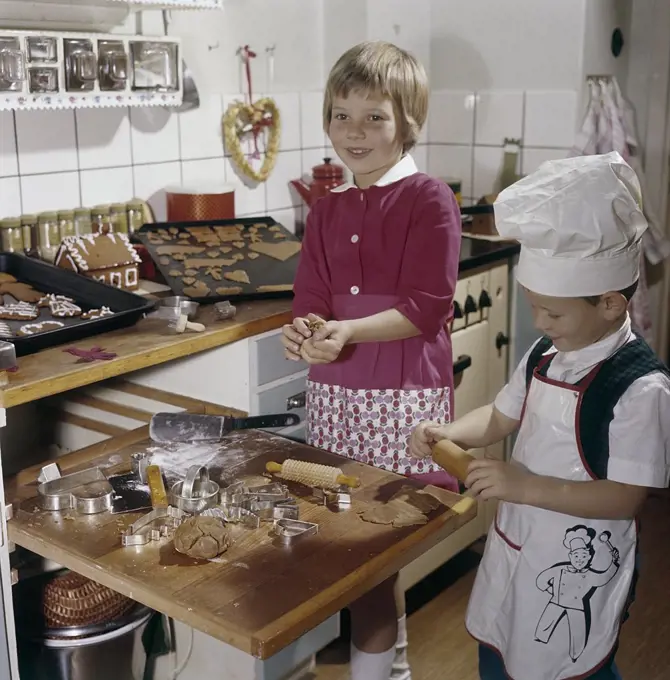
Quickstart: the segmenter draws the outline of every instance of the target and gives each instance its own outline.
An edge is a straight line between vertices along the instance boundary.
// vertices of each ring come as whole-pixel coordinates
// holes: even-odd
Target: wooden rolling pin
[[[361,481],[357,478],[344,475],[339,468],[297,460],[287,459],[281,464],[274,462],[267,462],[266,467],[267,472],[276,473],[288,480],[319,488],[336,489],[341,486],[355,488],[359,486]]]
[[[433,461],[461,482],[465,481],[469,464],[476,458],[464,450],[456,444],[446,439],[438,442],[432,449],[432,457]]]

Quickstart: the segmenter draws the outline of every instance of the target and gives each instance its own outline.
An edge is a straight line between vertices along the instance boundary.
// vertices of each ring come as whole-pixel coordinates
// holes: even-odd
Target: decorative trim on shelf
[[[0,93],[0,111],[13,110],[46,110],[92,108],[133,107],[149,107],[153,106],[176,107],[182,104],[182,93],[136,93],[120,94],[109,92],[111,93],[77,93],[14,95],[9,96],[5,93]]]

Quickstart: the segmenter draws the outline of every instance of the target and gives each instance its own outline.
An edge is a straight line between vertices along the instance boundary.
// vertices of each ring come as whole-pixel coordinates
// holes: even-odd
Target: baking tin
[[[115,311],[113,315],[97,319],[85,320],[78,317],[59,319],[65,326],[28,336],[8,338],[15,346],[17,356],[25,356],[59,344],[75,342],[88,337],[134,325],[138,320],[152,309],[154,303],[138,295],[113,287],[42,261],[13,253],[4,253],[0,254],[0,272],[12,275],[19,281],[32,285],[35,289],[44,293],[53,293],[73,298],[80,307],[84,310],[106,306]],[[17,329],[26,323],[34,323],[44,319],[37,318],[34,322],[18,321],[8,321],[9,326]]]

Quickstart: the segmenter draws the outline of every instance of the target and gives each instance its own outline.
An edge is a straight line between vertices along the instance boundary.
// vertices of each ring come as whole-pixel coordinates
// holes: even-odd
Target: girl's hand
[[[301,347],[301,356],[308,364],[326,364],[336,361],[345,345],[349,343],[352,333],[349,323],[346,321],[330,321],[323,324],[319,329],[315,331],[312,337],[304,342]]]
[[[529,494],[529,490],[534,475],[521,466],[501,461],[488,459],[478,459],[469,464],[465,486],[471,490],[473,497],[479,497],[483,499],[496,499],[518,504],[526,504]]]
[[[433,446],[439,441],[448,438],[445,426],[432,421],[422,421],[414,430],[411,435],[409,446],[411,456],[418,459],[423,459],[431,455]]]
[[[310,338],[312,334],[308,327],[308,319],[302,318],[295,318],[292,324],[287,324],[282,327],[282,334],[281,341],[284,348],[285,357],[290,360],[298,362],[301,358],[301,347],[306,338]]]

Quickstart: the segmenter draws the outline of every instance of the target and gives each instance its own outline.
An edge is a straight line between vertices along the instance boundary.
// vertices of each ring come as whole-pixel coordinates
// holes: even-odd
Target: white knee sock
[[[351,680],[390,680],[395,652],[395,648],[392,648],[387,651],[380,653],[369,653],[358,650],[352,642],[351,649],[351,659],[350,663],[351,675]]]
[[[406,616],[404,615],[398,619],[398,634],[393,663],[391,676],[391,680],[411,680],[411,672],[407,657],[407,650],[408,642],[406,620]]]

